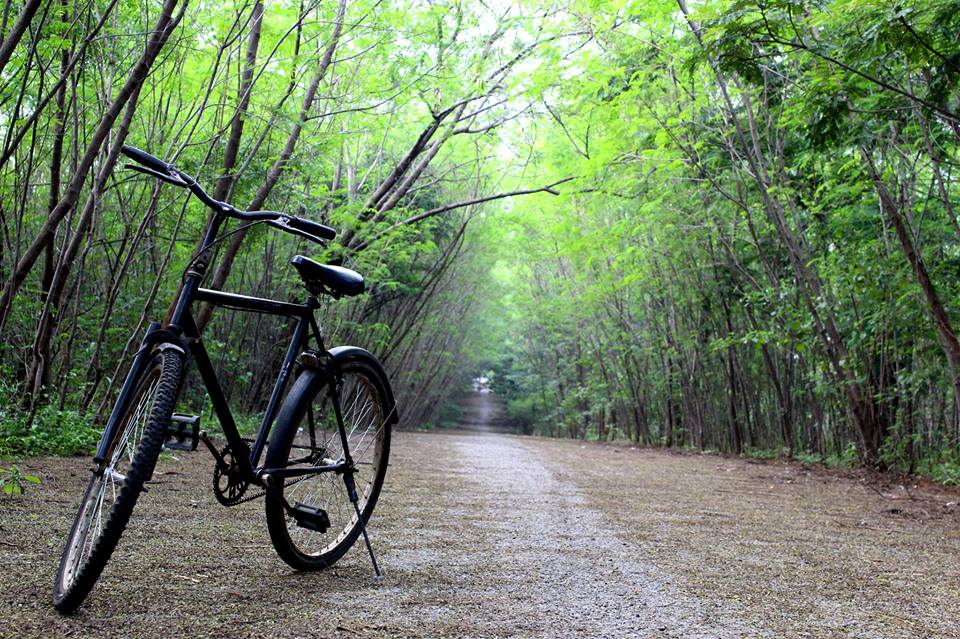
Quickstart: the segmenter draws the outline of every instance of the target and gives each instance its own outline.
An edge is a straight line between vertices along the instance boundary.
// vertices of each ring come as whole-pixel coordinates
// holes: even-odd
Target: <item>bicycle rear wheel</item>
[[[277,553],[287,563],[298,570],[319,570],[334,564],[352,546],[361,532],[361,526],[341,475],[333,472],[288,479],[284,485],[268,491],[265,504],[268,528]],[[354,476],[359,501],[358,505],[364,524],[369,521],[383,485],[389,454],[390,432],[388,395],[382,384],[382,373],[366,360],[346,361],[340,368],[343,383],[340,393],[340,407],[350,452],[356,468]],[[336,464],[343,459],[343,448],[330,391],[330,379],[315,370],[307,370],[298,379],[282,411],[268,448],[266,465],[272,468]],[[329,529],[323,532],[300,526],[285,508],[297,504],[322,509],[329,518]]]
[[[184,362],[182,353],[171,349],[155,354],[144,370],[124,411],[105,460],[93,471],[63,551],[53,593],[53,604],[58,611],[67,614],[76,610],[92,589],[116,546],[127,524],[145,483],[151,477],[165,439],[176,401]]]

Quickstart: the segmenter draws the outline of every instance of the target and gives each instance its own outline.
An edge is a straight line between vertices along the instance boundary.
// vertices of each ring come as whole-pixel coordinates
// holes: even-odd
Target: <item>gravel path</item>
[[[28,460],[21,465],[44,480],[22,497],[0,499],[0,637],[507,637],[795,637],[960,638],[960,509],[956,490],[889,485],[858,475],[845,476],[783,463],[759,464],[738,460],[475,432],[396,433],[387,482],[370,531],[386,577],[376,582],[361,544],[329,572],[296,574],[275,557],[265,530],[260,501],[227,510],[217,505],[209,489],[212,460],[199,451],[163,462],[103,578],[77,615],[62,619],[48,603],[60,548],[85,479],[86,460]]]

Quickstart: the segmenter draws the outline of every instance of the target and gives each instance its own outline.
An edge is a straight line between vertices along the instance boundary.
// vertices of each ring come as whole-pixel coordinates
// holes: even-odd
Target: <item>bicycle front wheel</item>
[[[330,566],[346,553],[360,535],[361,527],[354,506],[350,501],[342,475],[329,472],[289,479],[282,485],[268,491],[266,501],[266,519],[273,544],[279,556],[292,567],[301,570],[318,570]],[[339,401],[350,453],[356,468],[354,478],[359,499],[358,505],[364,524],[369,521],[383,485],[389,453],[390,432],[388,395],[382,384],[382,373],[366,360],[347,361],[340,367],[342,383]],[[307,370],[298,378],[271,438],[266,463],[271,468],[325,465],[334,464],[344,460],[343,447],[330,390],[330,380],[317,371]],[[301,526],[287,509],[298,504],[325,511],[329,520],[329,528],[324,532]]]
[[[183,365],[183,355],[173,349],[155,354],[140,377],[123,413],[105,459],[92,474],[64,548],[54,588],[53,603],[57,610],[66,614],[76,610],[92,589],[116,546],[127,524],[145,483],[151,477],[165,439],[176,401]]]

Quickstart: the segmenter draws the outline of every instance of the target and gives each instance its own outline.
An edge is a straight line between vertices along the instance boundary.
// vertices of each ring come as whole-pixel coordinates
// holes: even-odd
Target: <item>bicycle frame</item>
[[[273,423],[275,419],[296,358],[308,344],[308,326],[312,331],[320,350],[324,350],[321,334],[312,313],[319,305],[312,295],[305,304],[300,305],[200,288],[195,293],[195,300],[242,311],[281,316],[296,317],[296,324],[260,426],[252,447],[241,437],[213,366],[192,316],[189,312],[186,316],[184,335],[187,339],[191,355],[203,382],[225,436],[243,475],[248,479],[259,483],[259,462]]]
[[[313,314],[320,304],[312,294],[303,305],[202,288],[200,284],[208,267],[206,259],[198,259],[188,267],[180,293],[169,323],[163,328],[157,321],[150,325],[121,388],[117,403],[108,420],[93,462],[100,465],[105,459],[123,410],[152,351],[173,348],[185,353],[187,349],[198,370],[230,448],[244,478],[258,485],[263,485],[263,476],[268,472],[279,477],[350,470],[352,463],[340,412],[337,384],[329,384],[343,446],[344,460],[339,463],[298,469],[264,469],[259,463],[297,356],[305,349],[309,341],[308,331],[312,333],[321,354],[326,352],[321,333]],[[191,312],[193,302],[204,302],[233,310],[296,318],[296,324],[258,432],[251,448],[241,436]],[[225,216],[217,212],[206,232],[200,254],[204,258],[214,243]]]
[[[63,614],[74,611],[90,592],[113,551],[164,448],[194,450],[202,441],[215,459],[213,490],[224,507],[263,497],[271,540],[280,557],[297,570],[316,570],[329,566],[352,546],[361,532],[377,578],[382,576],[365,526],[382,487],[389,449],[389,424],[398,422],[396,402],[381,363],[362,347],[343,345],[327,350],[314,314],[320,295],[356,296],[366,289],[360,274],[297,256],[293,261],[309,293],[304,303],[292,303],[200,288],[216,244],[230,235],[219,233],[228,217],[244,224],[233,233],[259,223],[325,246],[337,236],[337,230],[325,224],[272,210],[242,211],[209,195],[190,175],[145,151],[124,144],[120,152],[137,163],[126,167],[186,190],[213,211],[198,250],[188,264],[166,322],[151,322],[130,364],[97,449],[92,474],[63,552],[53,593],[53,605]],[[292,335],[255,439],[242,438],[192,313],[194,302],[293,319]],[[334,526],[322,497],[288,503],[285,488],[320,473],[335,473],[343,483],[355,517],[341,513],[342,491],[335,491],[337,537],[318,553],[304,552],[288,533],[291,525],[324,534]],[[191,361],[195,363],[227,442],[222,448],[201,431],[198,417],[174,413]],[[355,477],[358,470],[351,453],[340,399],[354,396],[349,412],[351,436],[360,425],[359,443],[374,433],[363,452],[376,440],[370,463],[374,473],[359,494]],[[316,400],[332,402],[333,417],[324,409],[319,423],[312,408]],[[249,484],[265,488],[245,496]],[[306,430],[310,442],[300,443],[297,436]],[[299,380],[287,391],[294,368]],[[356,385],[344,381],[357,377]],[[339,450],[333,439],[339,434]],[[318,349],[307,347],[314,340]]]

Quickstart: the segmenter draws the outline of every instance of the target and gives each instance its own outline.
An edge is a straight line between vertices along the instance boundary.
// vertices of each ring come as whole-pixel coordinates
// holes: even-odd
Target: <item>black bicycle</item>
[[[334,564],[362,534],[376,574],[381,576],[366,529],[384,481],[389,452],[391,426],[399,417],[389,382],[378,360],[366,350],[349,345],[326,349],[314,313],[320,295],[353,296],[364,292],[364,278],[347,268],[321,264],[298,254],[291,260],[309,293],[304,304],[297,304],[206,289],[200,286],[224,222],[231,217],[251,225],[262,223],[322,244],[335,237],[335,230],[322,224],[272,211],[241,211],[208,195],[192,177],[170,164],[134,147],[124,146],[123,153],[138,163],[129,168],[188,190],[214,212],[200,251],[188,266],[169,323],[151,323],[132,362],[97,449],[92,474],[64,548],[53,593],[53,604],[62,614],[74,611],[91,591],[118,542],[164,448],[195,450],[202,441],[215,458],[213,489],[218,501],[228,507],[263,496],[270,538],[280,558],[298,570],[319,570]],[[295,318],[293,334],[256,437],[248,440],[240,435],[190,310],[197,301],[231,309]],[[191,361],[199,371],[227,442],[218,448],[201,429],[199,417],[174,412]],[[298,369],[298,376],[284,399],[289,377]]]

